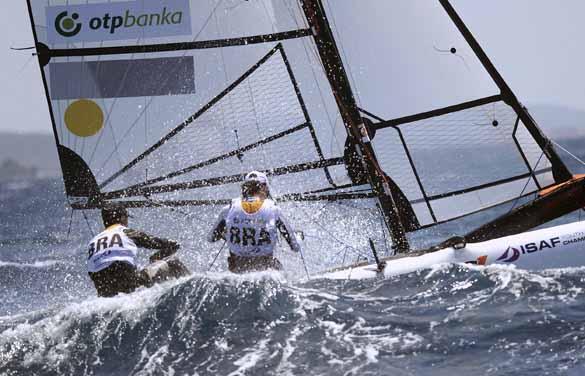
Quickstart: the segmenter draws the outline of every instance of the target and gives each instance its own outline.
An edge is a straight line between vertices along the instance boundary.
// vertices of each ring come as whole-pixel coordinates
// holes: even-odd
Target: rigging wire
[[[515,208],[518,202],[523,195],[530,182],[535,177],[532,173],[527,179],[525,184],[520,194],[515,200],[508,212],[509,213]],[[544,150],[544,148],[534,167],[531,172],[534,172],[538,166],[542,158],[545,155]]]
[[[116,94],[108,111],[105,120],[106,124],[110,126],[110,131],[114,145],[114,149],[99,169],[103,170],[106,165],[108,165],[111,158],[116,155],[120,167],[124,167],[120,153],[118,146],[119,147],[125,139],[128,132],[123,135],[119,142],[116,138],[115,129],[112,125],[110,120],[115,106],[120,98],[118,95],[124,87],[132,66],[135,54],[134,52],[131,56],[132,63],[128,64],[118,87]],[[100,137],[94,147],[90,161],[90,163],[93,159],[101,138],[105,132],[100,132]],[[146,112],[146,109],[141,112],[130,128],[132,128]],[[137,45],[139,44],[143,37],[139,37],[137,40]],[[104,108],[106,102],[103,98]]]
[[[102,106],[107,109],[105,119],[105,123],[109,128],[114,145],[114,149],[106,161],[100,168],[101,171],[104,168],[115,153],[119,164],[123,166],[118,148],[119,144],[114,133],[115,128],[112,124],[111,119],[112,113],[119,99],[118,95],[124,87],[126,80],[134,62],[133,59],[136,54],[134,53],[129,56],[132,63],[127,65],[126,69],[117,89],[116,94],[109,109],[108,108],[105,98],[101,98]],[[101,144],[101,140],[105,132],[101,131],[92,151],[89,161],[90,165],[94,158],[99,145]],[[138,45],[143,38],[143,35],[137,39],[136,44]],[[99,55],[97,61],[98,65],[102,60],[102,55]],[[103,47],[103,39],[100,43],[100,47]],[[82,55],[82,63],[85,57]],[[122,141],[125,137],[125,134],[122,138]]]
[[[70,207],[71,212],[68,228],[66,240],[69,241],[72,226],[74,210],[71,208]]]
[[[233,131],[235,135],[236,146],[238,150],[242,148],[241,147],[238,134],[237,129],[233,129]],[[243,159],[244,155],[241,151],[236,155],[242,165],[243,163]]]
[[[347,280],[349,280],[351,279],[351,275],[355,267],[359,262],[360,260],[360,256],[357,256],[356,260],[350,267],[350,269],[348,275]]]
[[[448,49],[442,49],[438,48],[435,46],[433,46],[433,49],[438,52],[444,54],[450,54],[455,56],[459,58],[463,63],[468,71],[471,71],[469,66],[465,59],[462,55],[457,53],[457,49],[454,47],[452,47]]]
[[[321,68],[322,73],[325,74],[325,69],[318,53],[312,44],[304,39],[302,39],[302,44],[307,60],[308,66],[309,66],[321,100],[322,107],[325,111],[330,129],[331,129],[331,134],[330,153],[333,153],[333,145],[337,146],[337,152],[341,154],[343,153],[343,147],[340,146],[336,131],[336,125],[340,119],[338,116],[334,122],[327,105],[320,82],[317,77],[317,74],[315,70],[315,64],[311,64],[311,54],[316,61],[320,62],[320,64],[316,64]],[[297,29],[308,28],[308,24],[301,25],[295,16],[294,11],[287,2],[286,7],[294,21]],[[295,1],[299,12],[303,15],[303,11],[299,3]]]
[[[553,143],[554,145],[558,147],[583,166],[585,166],[585,162],[581,159],[572,153],[567,149],[561,145],[557,142],[552,139],[549,139],[549,142]],[[581,220],[581,216],[583,211],[585,211],[585,208],[581,209],[583,210],[579,210],[579,221]]]
[[[379,215],[381,227],[384,243],[387,256],[388,255],[390,255],[389,249],[388,246],[388,240],[386,234],[386,229],[387,231],[386,225],[385,225],[383,216],[384,214],[382,210],[378,204],[377,207],[377,208],[380,212],[380,217]]]
[[[211,271],[211,270],[215,263],[218,258],[222,252],[227,242],[225,239],[224,242],[219,250],[215,256],[212,262],[209,266],[207,270],[207,272]]]
[[[561,145],[555,141],[551,139],[549,139],[549,142],[553,143],[554,145],[558,147],[565,152],[571,157],[582,165],[584,165],[585,167],[585,161],[584,161],[572,153]]]
[[[497,113],[496,104],[495,102],[491,104],[491,110],[486,107],[490,106],[490,104],[480,106],[475,109],[473,109],[479,112],[483,112],[485,117],[486,117],[491,121],[487,123],[475,123],[472,125],[476,126],[493,125],[491,126],[496,127],[499,125],[499,121],[497,119]]]
[[[299,249],[299,253],[302,261],[307,278],[309,280],[311,279],[307,266],[305,260],[302,249]]]
[[[233,106],[232,95],[225,95],[227,96],[221,100],[217,105],[220,109],[221,117],[221,125],[224,135],[228,136],[227,135],[226,124],[226,119],[225,106],[220,103],[227,100],[229,108]],[[229,87],[230,84],[226,61],[224,48],[219,48],[219,55],[221,60],[223,72],[225,86]],[[216,11],[213,18],[214,18],[216,26],[217,32],[221,35],[220,30],[221,32],[219,18]],[[236,134],[236,140],[238,143],[237,147],[240,148],[236,129],[232,129]],[[243,153],[239,153],[238,156],[243,165]],[[224,152],[227,152],[227,143],[224,143]],[[231,8],[226,7],[226,10],[232,11],[237,5]],[[239,171],[243,172],[243,168]]]
[[[95,236],[95,235],[92,229],[87,216],[84,210],[81,210],[82,213],[87,225],[91,235],[93,236],[91,237]]]
[[[35,57],[34,53],[33,55],[30,56],[26,62],[21,68],[18,72],[19,77],[20,76],[30,64],[31,62]]]
[[[206,224],[207,226],[208,222],[204,220],[199,218],[192,213],[189,213],[184,211],[158,202],[146,196],[144,196],[145,200],[154,205],[160,208],[163,208],[175,213],[178,213],[190,219],[193,218],[200,222]]]
[[[365,257],[363,253],[360,252],[360,250],[345,242],[336,237],[331,230],[328,229],[323,225],[312,217],[313,216],[308,215],[303,207],[296,207],[299,208],[311,222],[321,228],[326,234],[330,236],[330,238],[334,240],[340,244],[351,249],[352,250],[357,254]],[[317,211],[321,212],[331,203],[327,203],[321,207],[322,208]]]
[[[337,36],[337,44],[340,48],[342,57],[346,61],[348,65],[346,69],[349,73],[349,78],[354,89],[354,94],[358,103],[363,103],[360,97],[359,90],[353,72],[351,68],[350,60],[342,42],[341,34],[340,34],[336,24],[336,19],[335,14],[332,7],[329,5],[329,14],[331,15],[331,19],[333,28],[332,29],[333,33]]]

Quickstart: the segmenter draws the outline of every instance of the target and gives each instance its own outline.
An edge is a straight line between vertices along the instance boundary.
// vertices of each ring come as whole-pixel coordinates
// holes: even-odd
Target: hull
[[[404,274],[431,267],[438,264],[451,263],[463,263],[480,265],[501,264],[511,264],[523,269],[536,270],[552,268],[573,267],[585,265],[585,221],[573,223],[519,234],[476,243],[468,243],[461,249],[447,248],[423,254],[419,253],[412,256],[392,257],[385,259],[386,266],[382,274],[378,272],[375,264],[363,265],[326,272],[320,277],[328,279],[363,279]]]

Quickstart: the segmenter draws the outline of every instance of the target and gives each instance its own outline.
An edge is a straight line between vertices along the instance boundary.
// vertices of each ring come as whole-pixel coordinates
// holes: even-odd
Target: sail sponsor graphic
[[[191,94],[195,93],[194,60],[193,56],[183,56],[181,57],[173,57],[125,60],[110,60],[75,62],[53,63],[49,64],[51,97],[57,100],[87,98],[142,97],[149,96],[178,95]]]
[[[521,245],[515,246],[509,246],[501,256],[496,260],[509,263],[517,261],[522,255],[536,252],[554,248],[562,244],[561,237],[553,237],[551,238],[533,242],[529,242]]]
[[[173,0],[157,1],[137,0],[139,1],[108,3],[59,6],[51,6],[46,8],[46,18],[49,43],[64,43],[93,42],[115,40],[125,40],[139,38],[191,35],[191,23],[190,4],[189,0]]]

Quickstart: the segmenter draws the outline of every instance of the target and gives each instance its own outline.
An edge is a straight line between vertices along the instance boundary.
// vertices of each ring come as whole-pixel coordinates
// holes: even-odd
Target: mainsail
[[[29,8],[67,194],[75,209],[96,209],[113,200],[130,207],[223,205],[239,193],[239,185],[248,170],[266,170],[278,201],[307,202],[363,202],[382,214],[398,251],[409,249],[407,234],[526,197],[572,177],[556,153],[447,1],[441,0],[441,20],[428,26],[448,30],[439,34],[409,30],[387,40],[380,29],[393,27],[375,7],[397,6],[392,17],[436,17],[437,7],[367,1],[342,3],[316,0],[234,0],[99,1],[28,0]],[[424,92],[438,101],[427,100],[399,80],[405,71],[411,77],[447,82],[454,96]],[[370,27],[376,29],[368,43],[374,47],[371,55],[354,46]],[[407,49],[422,51],[421,58],[405,67],[401,60]],[[364,32],[352,13],[358,11],[373,17]],[[436,64],[441,75],[429,76],[424,67]],[[449,47],[434,45],[437,34]]]
[[[194,4],[184,1],[167,1],[155,6],[148,2],[72,4],[30,2],[35,25],[52,24],[52,14],[75,14],[84,19],[80,22],[81,32],[67,40],[62,37],[52,39],[46,28],[37,27],[38,50],[48,93],[68,196],[87,199],[75,201],[78,208],[100,207],[107,200],[124,199],[128,206],[148,206],[154,200],[170,205],[214,204],[224,202],[238,193],[238,183],[245,172],[253,168],[271,171],[275,189],[287,198],[313,199],[313,195],[321,193],[322,198],[330,197],[350,183],[343,173],[343,149],[324,151],[321,143],[327,139],[327,147],[335,129],[316,130],[287,55],[287,49],[297,53],[297,59],[311,60],[303,45],[310,34],[307,28],[296,24],[299,14],[293,14],[282,32],[276,31],[277,15],[295,11],[283,3],[278,10],[268,1],[258,4],[230,1],[202,1]],[[108,13],[110,17],[136,17],[174,14],[183,11],[182,22],[189,23],[174,36],[157,37],[143,28],[145,34],[131,39],[122,36],[115,40],[94,41],[93,37],[84,39],[84,29]],[[114,4],[119,8],[117,16],[109,7]],[[262,20],[250,26],[249,19]],[[303,180],[303,185],[289,183]]]

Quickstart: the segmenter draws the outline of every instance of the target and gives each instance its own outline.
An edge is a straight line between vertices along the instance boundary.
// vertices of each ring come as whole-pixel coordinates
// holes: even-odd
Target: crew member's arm
[[[276,224],[279,231],[287,242],[291,249],[295,252],[301,252],[301,247],[292,228],[284,218],[279,207],[278,210],[278,218]]]
[[[207,237],[208,242],[215,242],[221,239],[225,239],[226,227],[226,218],[230,208],[229,205],[222,209],[215,224],[210,232]]]
[[[134,242],[139,248],[155,249],[159,251],[149,257],[151,262],[152,262],[166,258],[176,253],[180,246],[177,242],[174,241],[156,237],[149,235],[141,231],[130,229],[125,229],[124,231],[127,236],[134,241]]]

